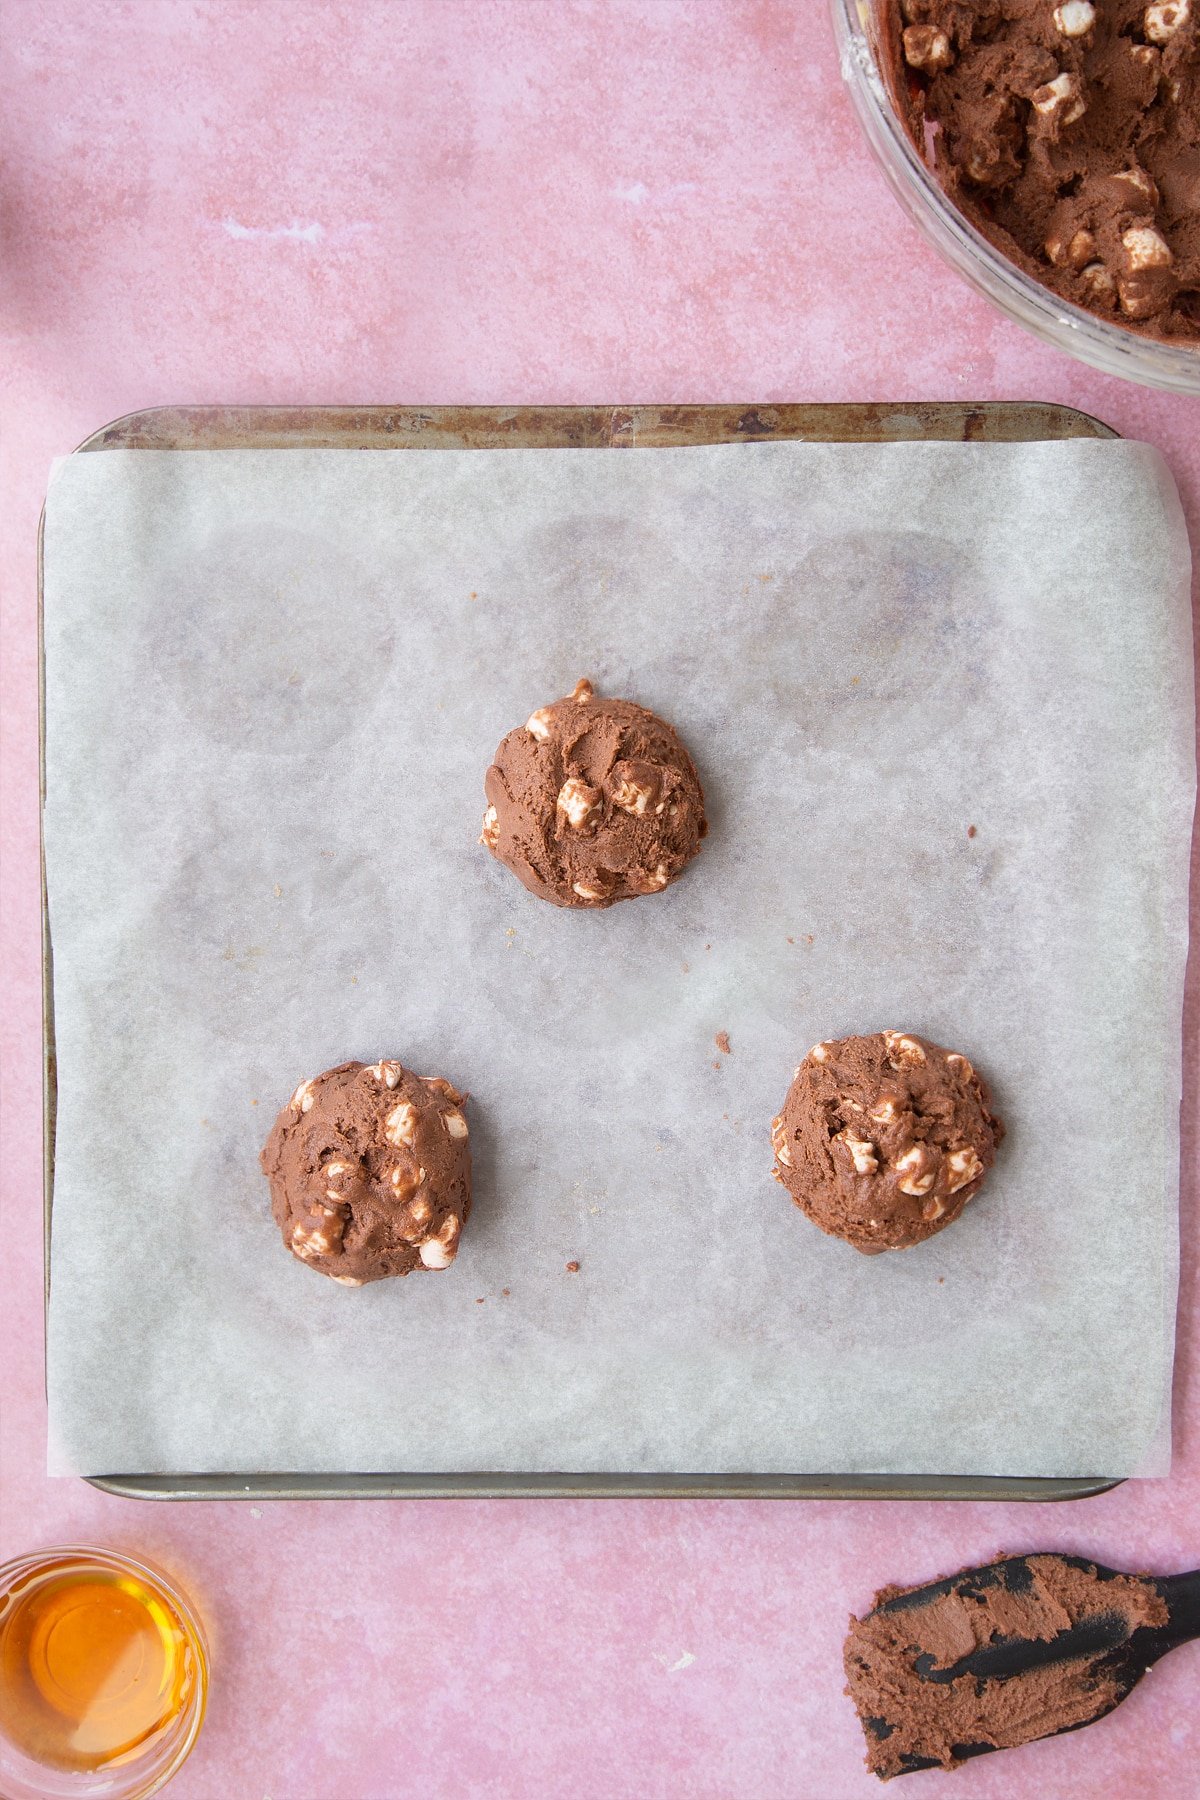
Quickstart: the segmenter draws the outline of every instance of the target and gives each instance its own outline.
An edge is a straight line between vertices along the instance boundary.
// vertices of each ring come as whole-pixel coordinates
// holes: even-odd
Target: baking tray
[[[331,448],[378,449],[567,448],[601,450],[783,440],[845,442],[953,441],[1016,442],[1115,437],[1113,429],[1078,410],[1047,403],[900,403],[523,407],[162,407],[130,414],[87,437],[75,454],[134,448],[163,450]],[[1103,1476],[1070,1478],[861,1474],[849,1475],[559,1474],[500,1472],[481,1474],[115,1474],[88,1478],[105,1492],[138,1499],[299,1499],[534,1496],[583,1497],[886,1499],[1049,1501],[1089,1497],[1119,1484]],[[45,1299],[48,1307],[57,1087],[54,1028],[52,959],[43,855],[42,876]],[[42,627],[43,515],[38,547],[41,797],[45,799],[44,649]]]

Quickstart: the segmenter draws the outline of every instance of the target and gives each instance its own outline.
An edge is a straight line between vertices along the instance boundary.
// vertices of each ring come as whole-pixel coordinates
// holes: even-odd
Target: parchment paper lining
[[[46,520],[47,861],[54,954],[59,1097],[49,1354],[52,1471],[627,1470],[1120,1474],[1166,1470],[1176,1256],[1180,1022],[1194,755],[1187,542],[1173,485],[1156,453],[1133,443],[1016,445],[783,445],[616,452],[109,452],[57,466]],[[895,1024],[961,1048],[988,1074],[1010,1134],[985,1192],[955,1227],[916,1251],[868,1260],[812,1229],[770,1179],[769,1120],[813,1039]],[[452,1271],[348,1292],[313,1275],[281,1248],[255,1158],[274,1114],[301,1077],[344,1059],[386,1054],[470,1088],[477,1207]],[[476,845],[484,771],[500,735],[583,674],[670,717],[696,755],[710,800],[712,835],[699,862],[666,894],[595,914],[564,914],[532,899]]]

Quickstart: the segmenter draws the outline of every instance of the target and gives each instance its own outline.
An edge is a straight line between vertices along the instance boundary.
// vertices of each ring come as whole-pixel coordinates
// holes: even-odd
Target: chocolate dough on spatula
[[[1123,1574],[1069,1555],[1042,1554],[1010,1557],[918,1588],[885,1587],[864,1619],[853,1618],[843,1654],[849,1692],[858,1710],[868,1745],[867,1766],[882,1779],[928,1767],[954,1768],[965,1758],[1078,1728],[1114,1709],[1161,1654],[1200,1633],[1200,1572],[1164,1578]]]

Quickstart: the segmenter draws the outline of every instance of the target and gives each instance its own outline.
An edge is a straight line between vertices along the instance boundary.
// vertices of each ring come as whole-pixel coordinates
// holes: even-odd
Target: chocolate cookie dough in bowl
[[[707,830],[703,792],[690,755],[671,725],[630,700],[598,698],[588,680],[581,678],[570,696],[539,708],[503,739],[485,776],[486,807],[480,841],[496,859],[506,865],[532,893],[562,908],[595,908],[662,891],[697,854]]]
[[[989,1090],[966,1057],[912,1034],[891,1030],[816,1044],[796,1071],[781,1112],[771,1123],[776,1177],[811,1222],[866,1254],[911,1247],[952,1224],[981,1187],[1005,1128],[991,1110]]]
[[[350,1061],[300,1084],[278,1117],[259,1159],[270,1186],[272,1212],[287,1248],[310,1267],[345,1286],[354,1287],[387,1277],[447,1269],[455,1258],[470,1209],[471,1175],[468,1126],[462,1110],[466,1097],[441,1077],[419,1077],[392,1059],[369,1065]]]
[[[1012,318],[1055,346],[1106,372],[1179,392],[1200,393],[1200,271],[1196,191],[1196,123],[1200,113],[1200,43],[1195,0],[1044,0],[831,0],[843,74],[871,146],[890,184],[922,232],[955,268]]]

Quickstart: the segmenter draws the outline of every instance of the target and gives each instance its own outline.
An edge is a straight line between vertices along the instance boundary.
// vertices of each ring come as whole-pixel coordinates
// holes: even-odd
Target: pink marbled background
[[[846,1800],[875,1793],[839,1669],[844,1619],[886,1578],[923,1579],[1002,1548],[1061,1547],[1163,1571],[1200,1563],[1200,1392],[1197,1385],[1196,1055],[1189,1053],[1184,1129],[1183,1270],[1174,1475],[1070,1507],[667,1502],[467,1502],[161,1506],[112,1500],[79,1483],[43,1476],[35,595],[35,532],[49,461],[115,415],[165,401],[442,402],[1037,397],[1082,406],[1166,452],[1194,525],[1200,505],[1200,406],[1096,376],[1021,334],[943,268],[903,219],[867,155],[840,84],[821,0],[261,0],[6,0],[3,15],[2,517],[3,693],[3,1221],[0,1236],[0,1553],[81,1537],[145,1552],[175,1571],[202,1604],[216,1652],[209,1723],[174,1792],[182,1800],[491,1800],[572,1793],[579,1800]],[[1115,1717],[1079,1735],[966,1767],[951,1785],[966,1800],[1200,1793],[1196,1646],[1175,1653]],[[905,1796],[949,1793],[938,1774],[905,1782]]]

